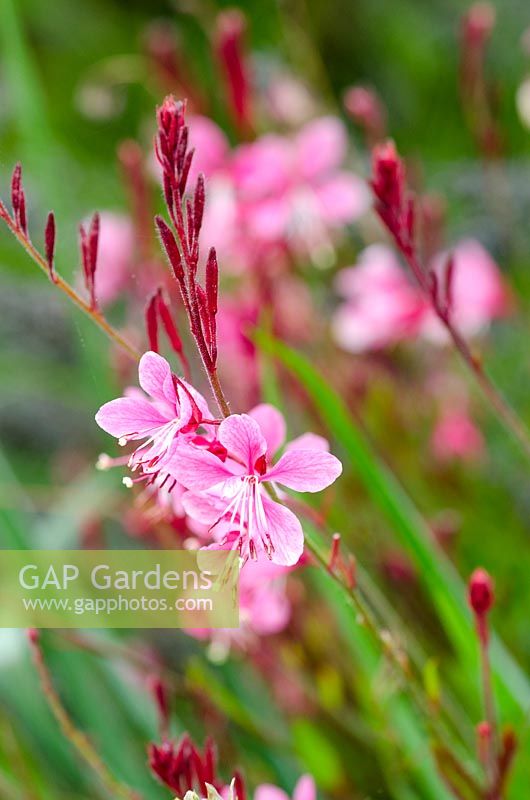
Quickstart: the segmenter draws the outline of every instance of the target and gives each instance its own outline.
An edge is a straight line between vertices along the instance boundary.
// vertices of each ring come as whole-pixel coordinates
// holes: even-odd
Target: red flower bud
[[[476,728],[477,744],[478,756],[481,763],[486,764],[488,761],[492,738],[492,729],[490,723],[484,720],[477,724]]]
[[[493,581],[490,575],[482,568],[478,568],[472,574],[469,580],[468,587],[468,601],[471,608],[477,617],[484,617],[490,610],[494,601],[494,590]]]
[[[463,20],[463,34],[467,42],[473,46],[482,46],[491,34],[495,24],[495,9],[493,5],[487,2],[476,2],[468,11]]]

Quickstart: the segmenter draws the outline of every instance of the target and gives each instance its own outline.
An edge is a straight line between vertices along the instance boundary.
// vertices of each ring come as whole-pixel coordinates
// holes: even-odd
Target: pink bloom
[[[368,207],[368,193],[363,182],[354,174],[341,170],[340,166],[346,154],[347,140],[344,128],[340,120],[332,117],[324,117],[310,122],[292,139],[274,135],[267,135],[251,144],[241,146],[234,156],[233,176],[243,208],[244,218],[250,234],[266,241],[288,240],[299,248],[307,237],[313,245],[327,243],[328,229],[347,224],[360,216]]]
[[[471,239],[461,240],[450,252],[454,261],[452,285],[452,318],[457,329],[465,336],[473,336],[483,331],[492,320],[507,313],[509,305],[507,290],[498,267],[489,254],[478,241]],[[447,333],[432,311],[426,317],[422,330],[424,336],[434,342],[441,343],[447,341]],[[449,253],[442,253],[435,257],[432,267],[439,275],[443,276]]]
[[[116,437],[122,446],[131,441],[144,440],[130,457],[129,466],[135,469],[141,466],[144,472],[158,472],[171,450],[177,436],[189,432],[194,432],[204,419],[212,419],[206,401],[195,389],[172,373],[169,363],[162,356],[150,351],[143,355],[139,364],[139,384],[149,399],[139,390],[130,390],[128,395],[109,402],[102,406],[96,415],[96,421],[103,430]]]
[[[407,338],[413,338],[418,332],[427,308],[427,303],[408,279],[393,250],[383,245],[371,245],[360,254],[357,266],[344,269],[337,274],[336,285],[338,291],[346,298],[346,302],[335,313],[332,325],[334,337],[339,345],[350,352],[359,352],[386,347]]]
[[[104,211],[100,216],[100,227],[97,264],[95,280],[96,294],[99,304],[103,307],[114,301],[127,284],[131,277],[134,251],[134,234],[131,222],[126,216]]]
[[[314,780],[311,775],[303,775],[299,780],[296,785],[292,796],[292,800],[316,800],[317,796],[316,788]],[[271,784],[263,784],[257,787],[254,796],[254,800],[290,800],[289,796],[287,793]]]
[[[288,624],[291,613],[291,607],[286,592],[285,578],[290,570],[267,561],[249,561],[241,571],[238,584],[240,627],[227,629],[186,629],[187,633],[197,638],[210,640],[217,655],[222,657],[229,652],[231,645],[237,645],[242,648],[247,648],[258,637],[271,635],[281,632]]]
[[[465,411],[461,410],[453,410],[444,413],[438,421],[434,430],[432,438],[432,447],[434,455],[441,461],[456,459],[467,461],[473,461],[479,459],[484,453],[484,440],[480,431]]]
[[[208,178],[226,168],[229,155],[229,143],[224,133],[216,123],[207,117],[195,115],[188,118],[190,145],[194,152],[189,178],[190,185],[194,185],[200,171]]]
[[[273,500],[265,490],[266,484],[280,484],[296,491],[319,492],[335,481],[343,469],[340,461],[324,449],[325,444],[322,438],[309,434],[291,443],[276,464],[272,465],[271,458],[283,442],[285,435],[285,424],[282,416],[273,406],[261,405],[250,414],[232,415],[219,424],[218,441],[228,454],[224,461],[218,456],[190,445],[179,445],[166,469],[192,492],[182,500],[189,515],[215,528],[222,521],[229,520],[230,532],[220,544],[225,547],[238,548],[243,557],[256,559],[263,551],[273,563],[286,566],[295,564],[303,552],[303,532],[299,520],[287,507]]]
[[[284,125],[296,127],[302,124],[314,116],[317,111],[317,104],[307,86],[288,73],[281,71],[278,75],[273,75],[266,89],[267,110],[275,120]]]

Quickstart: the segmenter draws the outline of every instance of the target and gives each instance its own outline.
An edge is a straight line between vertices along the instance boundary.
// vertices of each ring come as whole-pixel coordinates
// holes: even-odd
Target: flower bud
[[[484,617],[490,610],[494,601],[494,590],[493,581],[490,575],[482,568],[478,568],[472,574],[469,580],[468,587],[468,601],[471,608],[477,617]]]
[[[376,92],[371,89],[361,86],[354,86],[347,90],[344,96],[344,105],[347,112],[356,123],[363,128],[370,143],[375,143],[380,140],[385,136],[386,122],[386,114],[382,103]]]
[[[492,729],[490,723],[484,720],[477,724],[476,728],[477,744],[478,756],[481,763],[486,764],[488,760],[492,739]]]

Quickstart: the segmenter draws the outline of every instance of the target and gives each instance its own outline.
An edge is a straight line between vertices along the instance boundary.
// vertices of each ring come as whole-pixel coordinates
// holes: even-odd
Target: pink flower
[[[324,117],[310,122],[292,139],[274,135],[267,135],[253,143],[241,146],[234,155],[233,176],[243,210],[244,220],[250,234],[266,241],[286,240],[299,249],[307,238],[314,247],[322,243],[327,244],[328,230],[352,222],[364,212],[368,205],[368,192],[363,182],[354,174],[341,170],[340,166],[346,154],[347,142],[346,132],[340,120],[333,117]]]
[[[316,800],[317,796],[316,787],[314,780],[311,775],[303,775],[297,783],[293,791],[292,800]],[[282,790],[271,784],[263,784],[257,787],[254,796],[254,800],[290,800],[289,795]]]
[[[236,645],[244,649],[255,643],[257,637],[272,635],[281,632],[290,621],[291,607],[286,591],[285,579],[290,569],[265,561],[249,561],[240,572],[238,586],[240,627],[223,629],[186,629],[187,633],[197,638],[210,640],[214,652],[218,658],[227,655],[232,645]]]
[[[130,456],[129,466],[135,469],[141,466],[144,472],[158,472],[171,450],[177,436],[189,432],[194,432],[204,419],[212,419],[206,401],[193,387],[174,375],[168,362],[155,352],[146,352],[139,362],[139,384],[150,399],[137,389],[130,390],[128,395],[111,401],[102,406],[96,415],[96,423],[108,433],[118,438],[120,446],[132,441],[145,440]]]
[[[216,123],[207,117],[195,115],[188,118],[190,145],[195,150],[189,175],[190,186],[194,184],[201,171],[207,179],[226,168],[230,151],[228,141],[224,133]]]
[[[484,440],[481,433],[467,413],[463,410],[452,410],[443,413],[437,423],[432,436],[432,447],[434,455],[441,461],[456,459],[467,461],[473,461],[479,459],[484,453]]]
[[[190,445],[178,446],[166,468],[176,479],[190,490],[191,494],[184,496],[183,503],[189,515],[215,528],[222,521],[229,520],[230,530],[219,545],[239,549],[242,557],[255,559],[263,552],[275,564],[290,566],[297,562],[303,552],[303,532],[299,520],[290,510],[270,497],[265,488],[268,483],[274,490],[276,483],[302,493],[321,491],[335,481],[343,469],[339,460],[325,450],[325,444],[321,437],[308,434],[291,443],[275,465],[271,463],[272,456],[282,444],[285,436],[285,423],[281,414],[273,406],[262,405],[255,408],[250,414],[232,415],[219,424],[218,443],[227,453],[224,461],[217,455]]]
[[[95,280],[96,294],[99,304],[103,307],[113,302],[126,286],[131,277],[134,251],[134,233],[132,223],[126,216],[104,211],[100,216],[100,230],[99,234],[97,266]]]
[[[344,269],[337,274],[336,285],[338,291],[346,298],[346,302],[335,313],[332,324],[334,338],[341,347],[355,353],[386,347],[408,338],[412,338],[419,332],[428,303],[408,279],[393,250],[383,245],[372,245],[361,252],[357,266]]]
[[[346,299],[346,303],[339,307],[334,316],[332,326],[334,337],[339,345],[350,352],[359,352],[386,347],[420,335],[436,344],[445,344],[448,334],[431,307],[430,302],[409,279],[393,250],[383,245],[372,245],[362,252],[355,267],[345,269],[338,273],[336,284],[338,290]],[[471,239],[459,242],[451,252],[453,256],[452,301],[452,318],[458,330],[465,336],[472,336],[481,332],[494,318],[506,313],[509,305],[507,291],[497,266],[479,243]],[[440,253],[433,261],[431,268],[438,276],[442,288],[449,253]]]
[[[452,302],[452,318],[457,329],[465,336],[474,336],[482,332],[492,320],[507,313],[509,306],[508,293],[498,267],[489,254],[478,241],[471,239],[459,241],[450,252],[453,257]],[[447,333],[432,311],[426,316],[422,329],[422,335],[436,343],[444,343],[447,339]],[[432,266],[439,276],[443,276],[449,254],[445,252],[435,257]]]

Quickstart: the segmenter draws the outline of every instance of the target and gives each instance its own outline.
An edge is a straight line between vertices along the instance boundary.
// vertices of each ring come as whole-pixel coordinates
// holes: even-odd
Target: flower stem
[[[208,378],[214,395],[222,415],[225,418],[230,415],[230,407],[225,395],[218,377],[216,369],[210,371],[205,367]]]
[[[54,686],[40,646],[38,631],[33,630],[29,632],[29,639],[32,650],[34,663],[38,673],[43,692],[54,715],[59,724],[64,735],[71,743],[85,762],[98,776],[101,782],[113,797],[123,800],[142,800],[141,795],[121,783],[112,775],[87,736],[76,728],[63,705],[61,700]]]
[[[55,285],[79,308],[92,319],[99,328],[112,340],[117,344],[132,358],[137,360],[140,358],[140,354],[133,345],[111,326],[99,310],[93,308],[91,304],[82,298],[70,284],[54,271],[52,280]],[[28,254],[44,273],[50,277],[50,269],[45,259],[35,247],[27,236],[10,216],[4,205],[0,202],[0,215],[12,233]]]
[[[487,775],[490,786],[494,787],[497,785],[498,773],[498,763],[497,759],[498,749],[498,738],[497,725],[494,696],[489,655],[488,636],[479,636],[483,703],[484,707],[484,715],[489,727],[490,737],[487,755],[486,768]],[[488,800],[498,800],[499,796],[492,788],[492,793],[487,794]]]
[[[528,458],[530,458],[530,434],[519,416],[503,396],[493,381],[486,373],[479,359],[474,356],[468,344],[456,328],[452,321],[450,308],[443,308],[437,298],[433,296],[428,283],[427,275],[418,261],[412,248],[400,239],[396,237],[396,243],[407,262],[419,286],[431,301],[433,309],[440,321],[447,331],[457,351],[476,381],[488,401],[502,422],[522,448]]]

